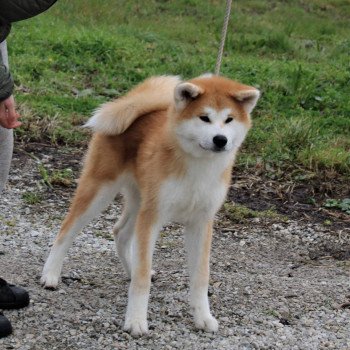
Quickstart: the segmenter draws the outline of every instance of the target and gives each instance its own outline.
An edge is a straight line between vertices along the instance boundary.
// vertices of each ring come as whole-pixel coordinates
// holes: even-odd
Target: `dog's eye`
[[[225,121],[226,124],[230,123],[233,119],[232,117],[228,117]]]
[[[210,120],[208,116],[204,115],[198,117],[203,121],[207,123],[210,123]]]

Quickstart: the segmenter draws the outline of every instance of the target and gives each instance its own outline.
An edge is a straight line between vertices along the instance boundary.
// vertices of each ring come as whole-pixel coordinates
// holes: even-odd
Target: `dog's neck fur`
[[[158,215],[164,219],[163,225],[169,221],[185,223],[188,218],[198,217],[199,218],[207,213],[208,217],[212,217],[219,208],[225,196],[231,180],[231,172],[237,150],[236,148],[230,152],[218,153],[210,152],[204,157],[196,157],[182,149],[180,142],[177,138],[173,121],[173,117],[170,113],[168,120],[168,124],[164,131],[160,142],[157,146],[157,152],[158,156],[165,160],[166,158],[167,165],[166,169],[177,169],[164,174],[160,183],[154,183],[153,189],[158,188],[159,192],[160,214]],[[159,178],[159,169],[149,165],[147,171],[150,171],[150,177]],[[169,164],[175,165],[169,168]]]

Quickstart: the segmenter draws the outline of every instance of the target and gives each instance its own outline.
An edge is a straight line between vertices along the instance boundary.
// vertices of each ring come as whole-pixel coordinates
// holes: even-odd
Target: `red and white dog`
[[[136,336],[148,333],[147,312],[151,279],[152,256],[158,233],[164,224],[170,221],[182,223],[185,227],[185,239],[190,275],[190,305],[193,311],[195,326],[209,332],[216,332],[219,324],[210,312],[208,297],[209,261],[214,216],[224,201],[231,180],[231,171],[236,153],[243,141],[251,125],[250,115],[259,97],[259,90],[222,77],[207,74],[185,82],[174,76],[153,77],[140,84],[125,96],[115,101],[104,104],[85,125],[94,131],[76,193],[69,212],[55,241],[43,270],[41,282],[45,287],[52,288],[57,286],[64,258],[76,235],[113,200],[118,193],[123,193],[125,206],[122,216],[113,230],[118,254],[127,273],[131,279],[128,297],[128,303],[124,328]]]

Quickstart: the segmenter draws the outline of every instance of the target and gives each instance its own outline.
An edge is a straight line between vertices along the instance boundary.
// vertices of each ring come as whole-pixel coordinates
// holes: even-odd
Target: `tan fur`
[[[213,222],[211,221],[207,223],[207,225],[205,239],[203,246],[203,251],[201,256],[201,260],[199,266],[199,278],[195,283],[195,287],[198,288],[208,283],[209,277],[209,268],[210,252],[212,239],[213,227]]]
[[[207,78],[196,78],[189,81],[191,83],[201,88],[201,92],[199,96],[183,110],[178,119],[183,119],[190,118],[194,115],[198,115],[203,107],[203,103],[210,105],[219,110],[226,108],[232,108],[235,112],[235,117],[240,121],[244,123],[249,127],[251,126],[251,120],[245,108],[246,102],[254,96],[259,97],[259,94],[257,90],[249,86],[241,84],[223,77],[214,76],[209,79]]]
[[[173,100],[173,92],[174,88],[179,82],[179,78],[174,76],[161,76],[157,77],[151,77],[136,87],[125,96],[114,101],[106,103],[96,110],[95,115],[84,126],[92,128],[94,132],[99,132],[108,135],[115,135],[123,133],[138,117],[156,111],[167,109]]]
[[[233,161],[223,172],[221,177],[226,186],[229,187],[231,182],[231,176],[233,164]]]

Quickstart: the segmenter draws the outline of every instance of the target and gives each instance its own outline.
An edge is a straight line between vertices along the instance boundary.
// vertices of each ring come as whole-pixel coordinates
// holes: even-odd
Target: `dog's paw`
[[[126,319],[123,329],[131,334],[131,336],[136,337],[142,336],[148,334],[148,324],[146,318],[145,320],[138,318],[134,318],[136,319]]]
[[[219,326],[217,321],[213,316],[209,315],[205,317],[195,317],[194,322],[195,320],[195,327],[206,332],[209,332],[214,333],[218,331],[218,326]]]
[[[59,275],[52,273],[43,273],[43,274],[40,281],[42,286],[45,288],[50,289],[56,289],[59,279]]]

